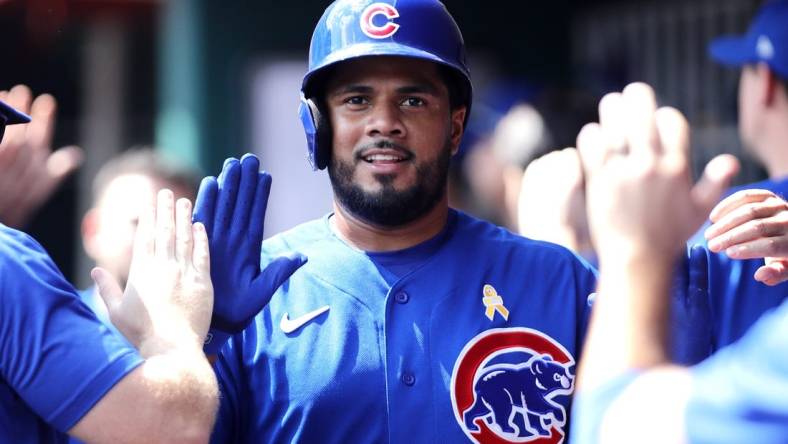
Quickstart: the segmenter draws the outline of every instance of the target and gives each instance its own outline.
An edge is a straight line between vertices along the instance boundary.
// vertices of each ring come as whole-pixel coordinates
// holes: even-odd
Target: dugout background
[[[328,1],[199,0],[0,0],[0,41],[4,42],[0,65],[0,89],[25,82],[37,93],[50,92],[59,100],[60,110],[55,145],[78,144],[87,151],[86,163],[45,206],[27,229],[46,247],[69,279],[81,286],[86,285],[88,266],[79,242],[79,221],[88,203],[90,183],[97,167],[116,153],[133,145],[154,144],[172,156],[215,174],[226,156],[262,149],[253,145],[261,140],[249,116],[258,115],[257,102],[295,117],[295,104],[279,97],[267,104],[256,88],[257,73],[274,63],[305,60],[312,29]],[[693,127],[695,165],[702,165],[711,155],[723,151],[741,154],[735,126],[737,71],[723,69],[707,60],[705,47],[712,36],[743,32],[760,0],[586,0],[518,1],[446,0],[446,4],[461,27],[469,50],[476,91],[477,121],[484,122],[501,110],[500,90],[511,84],[511,97],[527,99],[537,91],[551,88],[580,90],[596,97],[638,79],[653,84],[661,100],[685,111]],[[748,160],[738,182],[761,179],[764,172]],[[267,148],[271,149],[304,151],[304,145]],[[304,159],[302,171],[309,169]]]

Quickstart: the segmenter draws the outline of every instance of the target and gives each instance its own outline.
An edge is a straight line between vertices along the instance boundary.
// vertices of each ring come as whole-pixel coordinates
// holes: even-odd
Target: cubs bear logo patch
[[[567,416],[566,408],[554,398],[563,396],[567,400],[574,387],[574,358],[561,344],[542,332],[527,328],[507,328],[486,330],[468,342],[456,360],[451,381],[452,404],[457,422],[471,440],[480,444],[499,443],[544,443],[556,444],[564,441]]]

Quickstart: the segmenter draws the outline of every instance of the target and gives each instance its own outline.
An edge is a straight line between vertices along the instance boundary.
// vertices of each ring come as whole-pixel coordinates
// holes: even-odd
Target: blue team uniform
[[[709,253],[709,292],[714,325],[713,338],[713,348],[718,349],[734,342],[743,336],[762,314],[775,307],[779,306],[788,295],[788,283],[769,286],[759,282],[753,278],[755,271],[764,264],[763,259],[738,260],[732,259],[723,253]],[[742,189],[767,189],[784,198],[788,197],[788,177],[778,181],[768,180],[731,188],[726,195],[730,195]],[[707,245],[702,232],[708,227],[708,223],[690,240],[690,244],[696,243]]]
[[[788,438],[788,349],[788,302],[783,302],[781,306],[764,315],[740,341],[722,350],[693,369],[693,389],[687,405],[686,417],[687,435],[691,443],[785,443]]]
[[[350,247],[332,232],[328,217],[304,224],[263,242],[263,261],[297,250],[310,258],[279,290],[247,329],[232,338],[223,350],[215,366],[221,389],[221,405],[213,438],[216,443],[243,442],[514,442],[532,438],[534,442],[560,442],[568,431],[567,422],[575,369],[588,319],[588,297],[595,289],[594,269],[563,247],[523,238],[452,209],[444,232],[422,244],[400,252],[371,254]]]
[[[64,432],[70,429],[120,380],[143,361],[136,351],[121,338],[109,331],[77,297],[74,291],[38,243],[24,233],[0,225],[0,441],[11,443],[61,443],[69,441]]]

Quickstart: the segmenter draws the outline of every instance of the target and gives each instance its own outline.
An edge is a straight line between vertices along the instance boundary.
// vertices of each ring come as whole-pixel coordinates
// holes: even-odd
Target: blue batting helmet
[[[320,73],[341,62],[367,56],[405,56],[431,61],[447,67],[457,80],[461,103],[469,108],[466,118],[470,113],[472,89],[463,38],[457,24],[441,2],[437,0],[338,0],[328,7],[315,28],[310,46],[308,71],[303,79],[299,112],[307,137],[309,160],[314,170],[326,168],[330,155],[331,137],[330,126],[319,104]]]
[[[29,122],[30,118],[26,115],[16,110],[11,106],[0,100],[0,142],[2,139],[6,125],[25,123]]]

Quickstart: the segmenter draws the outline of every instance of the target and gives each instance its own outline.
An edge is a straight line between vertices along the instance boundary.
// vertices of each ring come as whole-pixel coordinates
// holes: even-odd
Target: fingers
[[[781,258],[781,259],[768,260],[766,264],[758,269],[755,273],[754,278],[758,281],[770,286],[774,286],[781,283],[788,281],[788,259]]]
[[[266,266],[253,282],[252,285],[254,289],[253,293],[261,296],[261,303],[259,309],[261,309],[264,305],[282,284],[299,268],[307,262],[307,257],[299,253],[294,253],[287,256],[281,256],[276,258]]]
[[[643,83],[631,83],[622,91],[622,98],[626,112],[626,118],[622,121],[626,123],[626,137],[630,152],[634,156],[641,158],[649,159],[663,151],[658,134],[655,120],[656,106],[656,100],[653,88]]]
[[[713,251],[718,252],[735,246],[744,242],[782,236],[788,234],[788,203],[773,195],[772,195],[761,202],[745,203],[738,207],[733,207],[704,233],[708,241],[709,248]],[[769,256],[778,255],[777,252],[769,252]]]
[[[690,132],[688,122],[681,112],[671,107],[664,107],[656,110],[654,114],[654,120],[659,139],[659,143],[664,153],[667,160],[672,162],[677,168],[687,169],[689,156],[689,136]]]
[[[724,192],[729,186],[732,179],[739,172],[739,162],[733,155],[719,155],[712,159],[706,166],[700,179],[694,186],[691,191],[693,201],[698,207],[704,216],[709,213]]]
[[[118,283],[112,275],[107,271],[99,267],[95,267],[91,272],[91,277],[94,281],[100,295],[104,301],[110,313],[114,311],[116,307],[120,304],[123,296],[123,291]]]
[[[82,149],[76,146],[68,146],[59,149],[51,153],[48,157],[46,163],[46,169],[52,182],[57,184],[77,169],[82,163],[84,159],[84,154]]]
[[[176,217],[175,221],[176,229],[176,247],[175,256],[178,261],[183,263],[187,266],[192,263],[193,251],[193,237],[191,204],[188,199],[178,199],[176,206]]]
[[[249,154],[245,154],[240,161],[241,167],[240,178],[238,190],[238,197],[235,206],[233,218],[245,225],[249,222],[251,208],[255,197],[257,187],[259,168],[259,161],[256,156]]]
[[[164,259],[170,259],[175,257],[175,226],[174,203],[174,196],[171,190],[163,189],[158,192],[157,199],[155,247],[155,253],[157,257]]]
[[[711,212],[710,216],[710,220],[716,223],[724,216],[737,208],[738,208],[749,203],[760,202],[764,201],[769,198],[776,197],[774,193],[770,191],[761,189],[745,189],[737,192],[727,197],[718,203]]]
[[[759,237],[753,240],[738,242],[733,245],[726,248],[719,247],[715,244],[713,249],[711,243],[709,243],[709,249],[714,252],[719,252],[724,250],[727,255],[734,259],[753,259],[775,257],[788,257],[788,234],[783,233],[782,235],[767,237]]]
[[[621,93],[616,92],[607,94],[600,100],[598,109],[603,140],[600,146],[600,155],[606,158],[610,154],[627,152],[627,129],[626,125],[627,119],[625,104]]]
[[[197,222],[192,225],[193,243],[194,241],[193,253],[191,261],[195,269],[204,276],[210,276],[210,264],[209,243],[206,228],[202,223]]]
[[[688,288],[693,291],[700,292],[707,292],[709,284],[708,273],[708,258],[707,251],[700,245],[695,245],[690,249],[689,256],[689,279]],[[691,292],[690,297],[694,296]]]
[[[32,149],[41,152],[43,156],[49,155],[51,148],[51,144],[55,126],[57,105],[54,97],[48,94],[43,94],[35,98],[32,103],[30,111],[31,121],[28,125],[26,136],[27,145]]]
[[[238,190],[241,170],[239,161],[235,158],[231,158],[226,160],[222,171],[218,179],[219,194],[216,209],[216,215],[212,232],[214,233],[218,230],[225,231],[229,228],[233,216],[233,212],[238,196]]]
[[[258,181],[254,199],[251,210],[248,229],[252,238],[258,244],[262,242],[264,229],[264,222],[272,180],[271,176],[266,172],[261,172],[258,176]]]
[[[585,176],[590,177],[602,167],[608,154],[608,147],[605,142],[606,138],[602,131],[602,127],[599,124],[591,123],[585,125],[581,130],[577,138],[577,148],[579,153]]]
[[[212,232],[214,224],[215,215],[218,192],[218,183],[215,177],[210,176],[204,178],[201,182],[196,199],[193,217],[193,221],[202,223],[207,232]]]
[[[132,270],[136,261],[142,263],[155,254],[155,234],[156,212],[156,206],[150,202],[142,206],[140,213],[139,220],[135,236],[132,263]]]

